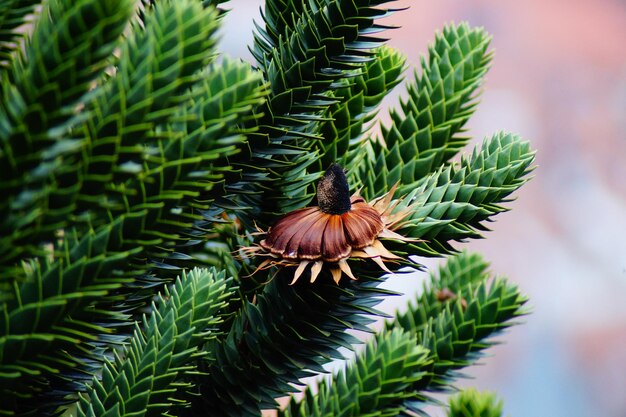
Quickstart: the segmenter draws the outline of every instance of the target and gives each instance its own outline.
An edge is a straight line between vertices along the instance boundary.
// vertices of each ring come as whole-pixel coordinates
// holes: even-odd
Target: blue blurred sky
[[[493,271],[514,279],[529,296],[533,311],[522,326],[513,327],[502,339],[505,343],[491,350],[488,358],[468,372],[475,378],[462,384],[497,391],[505,401],[505,414],[512,416],[593,417],[626,417],[626,144],[626,2],[622,0],[539,0],[515,1],[401,0],[395,4],[411,8],[387,19],[386,23],[402,25],[400,29],[387,32],[391,45],[403,51],[415,65],[436,31],[448,22],[466,20],[473,26],[484,26],[494,37],[495,58],[486,82],[482,102],[468,128],[478,143],[486,136],[502,129],[521,134],[538,150],[535,178],[517,193],[517,200],[508,205],[514,210],[497,217],[485,239],[458,246],[481,252],[492,264]],[[221,50],[250,60],[246,46],[252,42],[252,19],[258,19],[259,0],[232,0],[222,35]],[[423,277],[390,278],[389,285],[410,295],[417,291]],[[389,312],[406,304],[406,298],[384,303]],[[386,102],[393,105],[397,96]]]

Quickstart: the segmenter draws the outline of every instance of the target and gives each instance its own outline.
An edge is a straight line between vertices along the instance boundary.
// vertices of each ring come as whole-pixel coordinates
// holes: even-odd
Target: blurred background
[[[532,312],[521,326],[512,327],[500,340],[505,343],[490,350],[489,356],[467,371],[475,379],[462,381],[461,385],[496,391],[504,401],[505,414],[512,417],[531,416],[573,417],[626,417],[626,0],[533,0],[519,1],[399,0],[392,7],[411,7],[384,20],[402,27],[385,33],[392,45],[407,55],[409,62],[416,65],[437,31],[446,23],[465,20],[474,26],[484,26],[493,36],[494,59],[484,87],[481,103],[468,128],[478,144],[484,137],[502,129],[521,134],[537,151],[537,165],[533,179],[516,194],[517,200],[508,205],[513,211],[499,215],[484,239],[457,246],[481,252],[496,273],[510,277],[529,296]],[[260,0],[233,0],[222,33],[222,51],[252,61],[246,46],[252,43],[253,19],[259,20]],[[424,275],[389,279],[388,286],[411,296],[420,288]],[[384,301],[382,308],[389,313],[404,307],[407,298]],[[386,105],[394,105],[404,89],[398,86]],[[427,265],[436,267],[436,261],[427,261]]]

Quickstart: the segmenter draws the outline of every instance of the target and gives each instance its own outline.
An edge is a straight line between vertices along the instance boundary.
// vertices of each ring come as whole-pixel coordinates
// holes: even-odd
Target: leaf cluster
[[[358,280],[335,284],[325,269],[313,285],[304,276],[291,286],[292,268],[257,269],[260,260],[233,255],[239,248],[258,241],[257,226],[269,227],[280,214],[308,205],[315,194],[315,182],[330,163],[344,164],[352,185],[368,200],[381,196],[396,186],[393,214],[404,215],[395,232],[412,239],[409,243],[385,239],[385,245],[403,261],[389,267],[398,274],[402,265],[418,266],[409,255],[447,256],[456,252],[454,243],[477,237],[528,177],[535,156],[528,143],[513,133],[497,132],[466,156],[456,157],[469,140],[465,130],[492,57],[487,32],[464,23],[448,25],[439,33],[407,85],[406,95],[378,136],[372,132],[381,100],[402,80],[406,58],[383,43],[381,19],[395,12],[392,0],[267,0],[251,46],[255,65],[226,57],[216,47],[225,1],[111,0],[0,1],[0,415],[59,415],[74,407],[81,416],[163,415],[242,416],[277,408],[276,399],[300,390],[301,378],[322,374],[326,365],[360,342],[351,332],[376,333],[350,364],[280,412],[285,415],[371,416],[421,413],[432,392],[451,390],[460,370],[474,363],[499,331],[514,323],[526,301],[515,286],[500,278],[491,278],[481,257],[464,253],[450,257],[407,311],[391,318],[379,333],[371,329],[381,299],[397,294],[379,287],[389,277],[370,260],[349,260]],[[491,396],[468,392],[451,401],[451,415],[498,415],[499,406]]]
[[[317,394],[308,388],[301,400],[292,400],[284,412],[284,416],[348,416],[371,415],[376,416],[411,415],[424,412],[424,406],[437,401],[430,397],[431,392],[450,391],[454,380],[462,376],[457,371],[476,362],[484,350],[493,344],[492,336],[514,323],[510,321],[525,313],[524,306],[526,299],[515,286],[500,278],[493,279],[487,270],[487,263],[477,254],[461,253],[442,266],[437,275],[432,274],[420,297],[403,312],[387,323],[386,328],[367,344],[364,352],[359,354],[345,369],[332,376],[331,381],[321,381]],[[481,411],[498,408],[490,400],[476,407]],[[462,409],[462,402],[472,402],[467,394],[452,409]]]

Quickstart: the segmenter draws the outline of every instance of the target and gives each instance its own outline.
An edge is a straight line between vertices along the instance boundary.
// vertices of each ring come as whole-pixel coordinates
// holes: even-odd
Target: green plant
[[[323,372],[323,366],[359,342],[346,330],[368,331],[380,299],[395,294],[379,287],[388,277],[374,262],[399,274],[402,266],[420,267],[410,255],[450,257],[407,311],[390,320],[345,369],[279,412],[286,415],[397,415],[419,411],[433,400],[428,393],[452,389],[458,370],[474,363],[496,334],[524,312],[525,296],[503,278],[492,279],[479,255],[456,253],[453,242],[481,236],[485,222],[506,209],[502,205],[526,180],[535,156],[528,144],[512,133],[497,133],[456,163],[452,159],[468,141],[463,129],[476,106],[479,89],[491,59],[488,34],[465,23],[449,25],[437,36],[419,71],[408,82],[408,96],[379,137],[369,132],[382,98],[400,82],[406,60],[375,34],[388,28],[377,20],[392,12],[393,0],[268,0],[252,48],[257,66],[224,57],[216,48],[216,36],[224,12],[219,1],[181,0],[51,0],[43,2],[12,0],[0,2],[0,274],[0,415],[59,415],[72,410],[80,416],[201,415],[259,415],[262,409],[277,409],[276,399],[297,391],[300,379]],[[345,166],[350,185],[368,201],[384,197],[388,231],[380,235],[394,264],[356,255],[346,261],[357,280],[342,280],[320,264],[318,281],[309,284],[310,270],[302,269],[303,278],[291,286],[293,267],[276,266],[265,269],[261,260],[239,250],[258,243],[257,228],[266,229],[282,214],[314,202],[316,182],[331,162]],[[479,403],[498,416],[498,405],[470,392],[464,402]],[[453,415],[463,415],[453,401]]]
[[[467,389],[450,398],[450,409],[448,415],[450,417],[502,417],[502,401],[499,401],[494,393],[488,392],[478,392],[473,389]]]

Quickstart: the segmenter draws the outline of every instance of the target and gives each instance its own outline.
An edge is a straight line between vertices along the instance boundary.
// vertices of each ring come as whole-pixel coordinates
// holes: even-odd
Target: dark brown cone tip
[[[342,214],[349,211],[351,207],[349,187],[343,168],[337,164],[332,164],[327,170],[318,184],[317,191],[317,195],[318,205],[321,211],[328,214]]]

